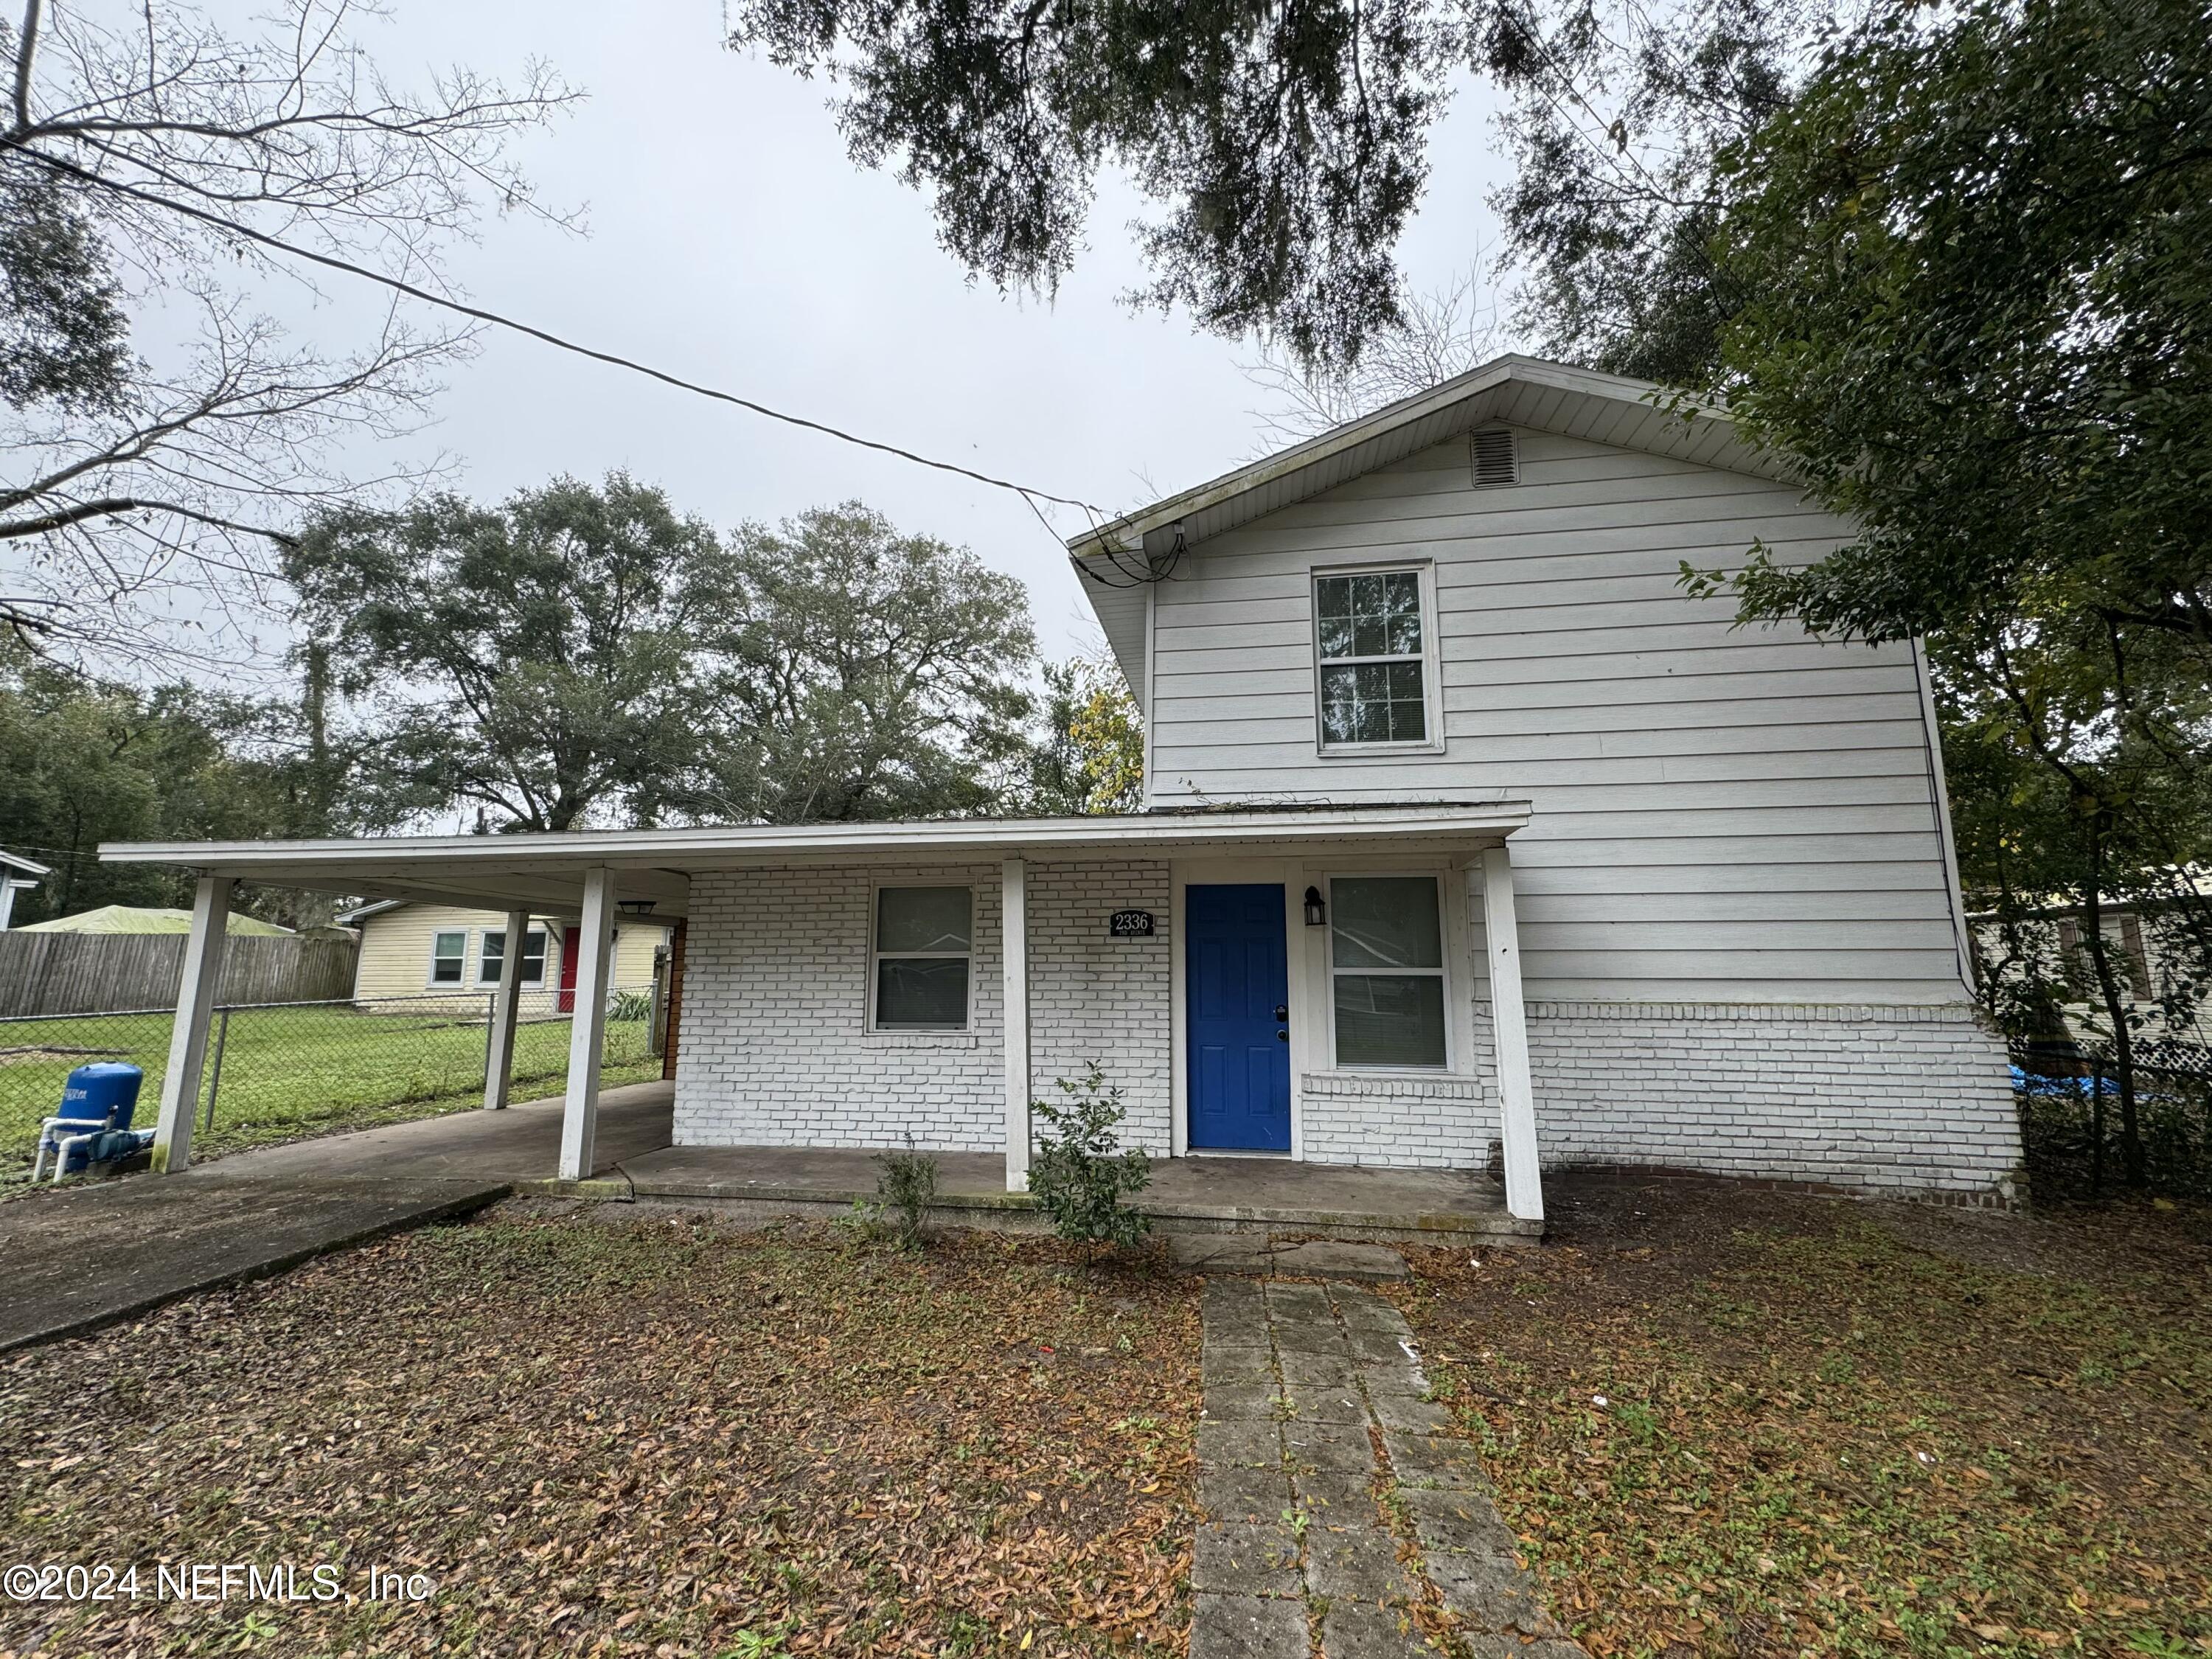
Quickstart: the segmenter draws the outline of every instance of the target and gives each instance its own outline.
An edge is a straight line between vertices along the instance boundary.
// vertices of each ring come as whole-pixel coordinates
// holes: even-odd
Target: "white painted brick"
[[[1661,1165],[1890,1191],[2002,1192],[2021,1160],[2003,1045],[1967,1007],[1537,1002],[1528,1009],[1539,1135],[1546,1164]],[[1002,1149],[1003,1046],[998,866],[955,871],[907,869],[876,872],[884,879],[966,882],[975,889],[975,1029],[963,1038],[872,1036],[866,1031],[869,871],[808,868],[700,875],[693,880],[675,1118],[679,1145],[892,1146],[906,1133],[928,1150]],[[1163,1156],[1170,1146],[1170,890],[1164,863],[1106,860],[1030,865],[1032,1071],[1041,1094],[1095,1057],[1125,1091],[1127,1140]],[[1487,1005],[1477,1002],[1473,1077],[1435,1079],[1312,1073],[1301,1079],[1304,1153],[1313,1161],[1427,1167],[1480,1166],[1498,1130]],[[1128,907],[1152,910],[1159,931],[1150,941],[1109,939],[1106,916]]]
[[[1004,1038],[999,866],[961,869],[779,870],[697,875],[691,884],[674,1133],[679,1145],[897,1146],[905,1133],[927,1151],[1003,1151]],[[1125,1091],[1125,1139],[1162,1156],[1170,1150],[1170,875],[1164,864],[1118,861],[1029,866],[1032,1069],[1040,1094],[1096,1057]],[[966,1036],[872,1035],[866,1030],[871,879],[969,884],[975,889],[974,1019]],[[1108,914],[1128,907],[1153,910],[1159,931],[1152,940],[1109,940]]]

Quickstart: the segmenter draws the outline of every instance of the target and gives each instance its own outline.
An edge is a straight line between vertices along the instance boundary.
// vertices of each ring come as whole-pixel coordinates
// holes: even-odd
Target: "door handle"
[[[1279,1030],[1277,1033],[1278,1038],[1287,1042],[1289,1034],[1287,1030]]]
[[[1273,1011],[1273,1018],[1279,1023],[1286,1023],[1289,1016],[1289,1012],[1286,1005],[1278,1005]]]

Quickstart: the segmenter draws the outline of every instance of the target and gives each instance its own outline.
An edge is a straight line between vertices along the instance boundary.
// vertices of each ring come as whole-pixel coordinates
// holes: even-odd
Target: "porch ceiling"
[[[1128,856],[1158,859],[1289,854],[1323,846],[1462,853],[1499,843],[1529,820],[1525,799],[1401,806],[1217,811],[1070,818],[963,820],[308,841],[106,843],[100,849],[104,862],[170,865],[258,882],[356,895],[563,914],[576,908],[585,869],[603,864],[616,871],[618,898],[653,900],[656,921],[685,915],[690,877],[700,872],[750,868],[970,863],[1009,857]]]

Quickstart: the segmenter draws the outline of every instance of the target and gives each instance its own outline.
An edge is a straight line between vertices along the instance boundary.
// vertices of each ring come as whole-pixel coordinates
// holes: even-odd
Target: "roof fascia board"
[[[1517,355],[1508,355],[1401,401],[1068,540],[1067,548],[1079,561],[1133,549],[1146,536],[1288,476],[1314,466],[1394,430],[1512,386],[1521,385],[1623,404],[1650,415],[1661,412],[1655,397],[1664,390],[1651,383]],[[1728,423],[1730,417],[1717,405],[1693,402],[1684,406],[1693,417]]]
[[[185,866],[244,876],[268,871],[359,872],[364,894],[389,881],[415,884],[407,866],[439,866],[452,882],[466,865],[489,863],[509,866],[492,878],[532,880],[595,864],[681,884],[690,872],[793,858],[990,855],[1025,851],[1229,846],[1255,842],[1508,836],[1528,822],[1531,810],[1524,799],[1475,805],[1382,809],[1139,815],[1107,818],[929,821],[914,823],[592,832],[495,837],[462,836],[298,842],[109,843],[100,848],[103,862]]]

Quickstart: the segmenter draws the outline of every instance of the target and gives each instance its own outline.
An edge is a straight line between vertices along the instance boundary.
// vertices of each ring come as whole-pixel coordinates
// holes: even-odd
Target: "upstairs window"
[[[519,981],[524,986],[543,986],[547,949],[547,933],[542,929],[532,929],[526,933]],[[479,983],[496,986],[502,970],[506,935],[504,929],[492,929],[483,932],[479,962]]]
[[[1335,1059],[1338,1066],[1442,1069],[1447,1065],[1446,992],[1437,881],[1431,876],[1338,877],[1330,882],[1331,989]]]
[[[1327,750],[1390,745],[1431,747],[1434,737],[1429,695],[1431,665],[1420,568],[1316,575],[1315,585],[1322,744]]]
[[[460,985],[464,978],[468,934],[465,930],[436,932],[434,935],[428,983],[432,985]]]
[[[962,887],[886,887],[878,890],[872,955],[873,1030],[889,1032],[958,1032],[969,1029],[973,890]]]

